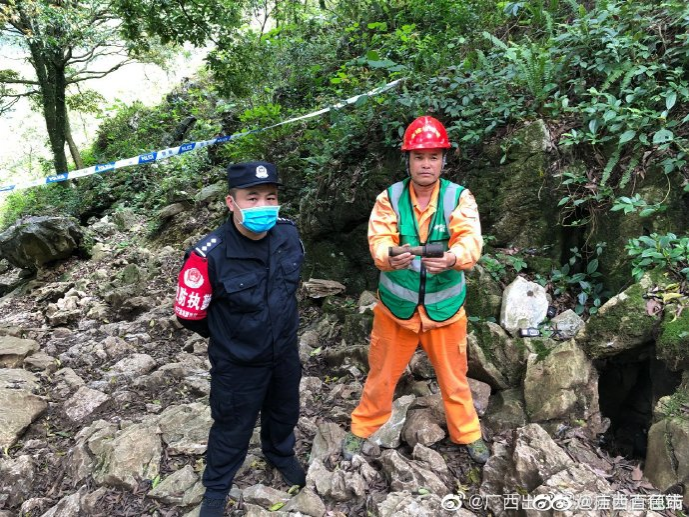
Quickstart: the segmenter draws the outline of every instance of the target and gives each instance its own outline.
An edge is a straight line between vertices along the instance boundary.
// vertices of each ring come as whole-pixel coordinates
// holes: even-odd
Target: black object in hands
[[[393,257],[408,252],[418,256],[432,258],[439,258],[443,257],[445,251],[443,245],[434,243],[425,245],[408,247],[409,246],[397,246],[389,247],[389,256]]]

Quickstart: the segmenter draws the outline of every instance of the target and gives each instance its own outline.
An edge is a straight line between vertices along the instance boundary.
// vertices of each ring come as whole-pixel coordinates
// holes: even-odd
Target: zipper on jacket
[[[425,267],[421,261],[420,268],[420,275],[419,298],[419,305],[424,307],[425,295],[425,288],[426,278],[427,272]],[[423,246],[427,243],[423,243],[421,245]]]

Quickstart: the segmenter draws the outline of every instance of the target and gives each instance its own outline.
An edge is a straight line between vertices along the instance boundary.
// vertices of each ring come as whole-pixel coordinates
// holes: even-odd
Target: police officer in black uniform
[[[305,486],[305,473],[294,453],[294,429],[298,421],[301,368],[298,352],[298,310],[296,297],[304,251],[297,229],[292,221],[278,217],[278,174],[275,165],[265,162],[230,164],[227,172],[229,191],[225,201],[232,215],[226,223],[203,239],[187,253],[179,278],[174,312],[183,326],[209,339],[208,353],[211,364],[211,412],[214,422],[210,430],[203,483],[206,489],[200,517],[221,516],[235,475],[245,458],[259,411],[261,415],[261,445],[266,460],[280,471],[284,480],[291,485]]]

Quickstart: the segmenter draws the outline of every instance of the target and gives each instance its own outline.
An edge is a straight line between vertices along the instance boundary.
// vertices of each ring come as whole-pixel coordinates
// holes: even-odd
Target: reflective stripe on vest
[[[413,290],[406,288],[395,283],[387,276],[381,274],[380,283],[392,293],[402,299],[415,304],[418,303],[419,293]],[[425,297],[427,303],[432,304],[441,302],[460,295],[464,289],[465,285],[464,277],[460,283],[450,288],[434,293],[427,293]]]

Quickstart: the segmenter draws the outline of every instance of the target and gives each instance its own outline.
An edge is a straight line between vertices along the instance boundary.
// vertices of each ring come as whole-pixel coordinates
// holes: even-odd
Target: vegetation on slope
[[[157,209],[223,177],[221,166],[232,161],[261,158],[272,160],[300,180],[286,193],[293,198],[316,189],[325,176],[351,174],[354,168],[367,172],[381,156],[396,154],[405,124],[421,113],[431,113],[445,122],[456,148],[449,161],[459,168],[469,165],[487,141],[500,139],[505,161],[518,142],[510,141],[511,128],[530,120],[545,119],[561,147],[570,149],[561,164],[583,162],[585,167],[567,169],[560,181],[561,226],[590,225],[609,209],[649,217],[664,211],[664,200],[650,203],[633,192],[650,168],[660,168],[667,179],[668,191],[689,192],[689,172],[686,153],[689,115],[689,7],[682,0],[578,2],[574,0],[504,2],[443,0],[438,2],[361,0],[351,2],[292,3],[274,16],[275,28],[218,31],[218,20],[201,15],[187,31],[181,29],[174,39],[202,42],[201,34],[212,34],[220,44],[209,56],[208,69],[153,109],[124,105],[117,115],[103,124],[91,148],[83,151],[87,165],[107,162],[182,143],[170,138],[181,123],[193,116],[192,128],[182,135],[186,142],[265,127],[333,104],[398,78],[405,78],[400,88],[305,122],[299,122],[246,136],[224,145],[161,162],[80,180],[78,187],[56,194],[53,186],[12,194],[3,215],[3,227],[29,214],[64,213],[83,219],[124,205],[139,210]],[[644,240],[630,245],[637,272],[659,264],[666,253],[661,243],[685,242],[656,236],[653,245]],[[153,6],[141,1],[125,13],[129,25]],[[686,248],[684,256],[673,258],[672,269],[687,278]],[[166,37],[157,23],[138,26],[145,34]],[[596,259],[595,247],[587,252]]]

